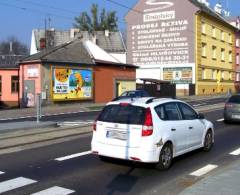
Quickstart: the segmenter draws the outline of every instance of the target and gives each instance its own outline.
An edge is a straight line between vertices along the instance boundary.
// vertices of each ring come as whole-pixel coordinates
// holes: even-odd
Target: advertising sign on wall
[[[181,84],[192,83],[192,68],[190,67],[176,67],[172,68],[163,68],[163,79],[167,81],[171,81],[172,83]]]
[[[134,9],[138,10],[144,14],[137,13],[133,11],[130,11],[126,18],[128,25],[128,41],[127,39],[128,50],[127,63],[134,64],[144,67],[151,65],[183,64],[192,63],[194,62],[194,31],[193,33],[194,25],[194,13],[198,10],[187,1],[178,1],[170,0],[166,1],[154,0],[142,0],[137,3]]]
[[[53,100],[72,100],[91,99],[92,97],[92,91],[93,83],[92,74],[92,70],[77,69],[71,68],[53,67],[52,70],[52,87],[53,95],[52,93]]]

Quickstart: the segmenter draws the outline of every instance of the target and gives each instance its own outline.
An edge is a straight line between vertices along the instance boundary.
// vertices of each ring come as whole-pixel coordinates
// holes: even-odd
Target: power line
[[[37,13],[42,13],[47,14],[53,16],[62,18],[66,20],[71,20],[72,22],[73,18],[70,17],[57,14],[46,12],[35,9],[28,8],[24,7],[16,6],[11,4],[0,2],[0,6],[1,5],[8,7],[19,9],[23,11],[26,11],[34,13],[39,12]]]
[[[51,6],[46,4],[38,3],[27,0],[16,0],[14,1],[22,2],[24,3],[33,5],[42,7],[47,8],[53,9],[55,10],[67,12],[71,14],[76,13],[74,14],[78,14],[80,13],[76,11],[72,11],[58,7]]]
[[[112,0],[105,0],[119,6],[125,8],[129,10],[131,10],[137,13],[142,14],[144,13],[136,9],[134,9],[123,4],[116,2]]]

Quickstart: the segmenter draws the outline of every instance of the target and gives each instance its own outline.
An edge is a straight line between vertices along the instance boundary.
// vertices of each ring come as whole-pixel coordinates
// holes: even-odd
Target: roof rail
[[[153,97],[149,99],[144,103],[148,104],[154,102],[152,101],[159,98]]]

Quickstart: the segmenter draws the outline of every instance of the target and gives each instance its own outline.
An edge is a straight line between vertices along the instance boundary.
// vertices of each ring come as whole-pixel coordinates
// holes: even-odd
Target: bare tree
[[[23,55],[28,55],[29,53],[29,49],[27,45],[19,41],[16,37],[12,36],[8,38],[6,38],[8,39],[1,42],[0,43],[0,54],[4,55],[8,54]]]

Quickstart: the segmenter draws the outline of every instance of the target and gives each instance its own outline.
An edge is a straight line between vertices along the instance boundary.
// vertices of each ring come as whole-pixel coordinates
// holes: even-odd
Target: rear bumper
[[[224,111],[224,120],[228,121],[239,122],[240,122],[240,117],[236,117],[236,116],[240,116],[240,113],[237,113],[233,112],[235,113],[228,111]]]
[[[141,147],[137,148],[130,148],[122,146],[111,145],[102,143],[96,141],[92,141],[91,147],[93,152],[98,154],[98,155],[121,159],[127,160],[136,161],[147,163],[154,163],[158,162],[159,158],[159,154],[161,149],[161,147],[155,148],[157,149],[147,150]]]

